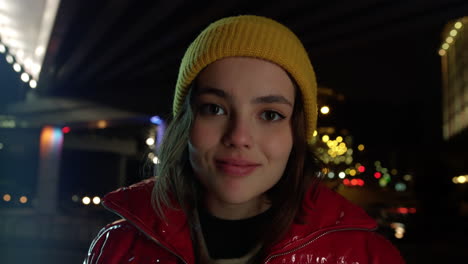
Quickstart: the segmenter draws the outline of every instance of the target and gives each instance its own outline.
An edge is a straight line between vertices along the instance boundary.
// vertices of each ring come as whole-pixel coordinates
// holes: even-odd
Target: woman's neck
[[[236,220],[249,218],[255,216],[264,212],[269,209],[271,205],[264,197],[260,197],[246,202],[237,204],[227,203],[219,200],[212,197],[206,197],[204,205],[207,211],[214,216],[221,219],[230,220]]]

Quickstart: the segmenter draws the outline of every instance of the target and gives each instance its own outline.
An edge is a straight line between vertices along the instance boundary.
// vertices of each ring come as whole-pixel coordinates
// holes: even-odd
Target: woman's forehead
[[[282,95],[290,99],[294,99],[294,86],[292,81],[286,71],[275,63],[260,59],[248,57],[229,57],[214,62],[205,68],[200,74],[197,79],[197,88],[202,90],[205,89],[218,89],[229,95],[237,95],[253,97],[274,94]]]

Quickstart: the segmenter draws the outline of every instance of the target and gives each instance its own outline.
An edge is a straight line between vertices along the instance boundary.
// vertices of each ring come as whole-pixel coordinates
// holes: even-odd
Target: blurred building
[[[443,85],[443,135],[445,140],[449,140],[464,133],[467,135],[468,127],[468,28],[468,17],[464,17],[447,23],[442,33],[443,42],[439,51],[441,56]]]
[[[43,76],[52,73],[42,69],[47,57],[54,53],[59,41],[58,37],[53,37],[52,31],[62,32],[64,26],[56,23],[57,16],[65,16],[60,12],[61,0],[0,0],[0,235],[0,245],[3,254],[2,263],[28,263],[46,259],[50,263],[80,263],[85,256],[92,239],[103,226],[116,218],[99,204],[104,194],[119,187],[130,184],[150,175],[157,160],[154,151],[164,124],[159,118],[120,109],[81,98],[53,97],[38,93],[44,80]]]
[[[447,22],[441,34],[442,42],[439,50],[439,54],[441,58],[443,89],[443,135],[446,146],[446,152],[443,160],[448,170],[447,172],[455,185],[455,191],[451,196],[458,209],[458,214],[468,217],[468,109],[468,17],[464,17]]]

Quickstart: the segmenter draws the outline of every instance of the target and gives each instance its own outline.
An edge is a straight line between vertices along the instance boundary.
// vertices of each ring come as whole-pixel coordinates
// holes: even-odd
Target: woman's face
[[[293,144],[291,121],[295,99],[294,85],[285,71],[280,67],[268,61],[244,57],[230,57],[216,61],[203,70],[198,77],[193,99],[195,119],[190,133],[189,154],[191,164],[196,175],[205,188],[205,206],[215,215],[226,218],[248,217],[266,209],[264,193],[276,184],[283,175]],[[243,211],[242,215],[232,214],[236,209]]]

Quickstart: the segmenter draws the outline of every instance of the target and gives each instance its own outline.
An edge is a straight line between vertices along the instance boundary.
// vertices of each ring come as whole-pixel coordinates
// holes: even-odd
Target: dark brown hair
[[[272,218],[270,222],[266,224],[260,232],[260,239],[263,246],[258,254],[248,262],[257,263],[266,258],[268,250],[285,235],[301,207],[302,200],[308,188],[315,188],[319,180],[320,164],[306,140],[305,118],[301,93],[294,81],[295,87],[295,102],[291,122],[293,137],[293,145],[283,176],[266,194],[271,204],[271,212]],[[160,162],[157,172],[157,179],[152,193],[153,206],[160,217],[164,218],[164,208],[175,208],[179,206],[186,213],[190,226],[194,225],[194,212],[201,198],[201,187],[191,168],[188,155],[188,141],[194,117],[194,113],[191,102],[194,85],[192,85],[181,109],[167,128],[159,153]]]

